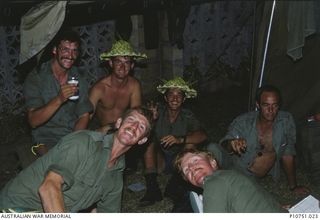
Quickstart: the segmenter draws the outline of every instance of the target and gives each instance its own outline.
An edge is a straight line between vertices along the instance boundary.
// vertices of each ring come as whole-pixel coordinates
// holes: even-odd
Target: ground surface
[[[217,142],[225,133],[228,125],[232,119],[241,113],[246,112],[248,99],[246,88],[236,87],[209,94],[200,94],[198,99],[191,101],[193,102],[186,103],[195,113],[204,124],[212,141]],[[15,137],[10,142],[0,145],[1,154],[0,155],[0,188],[11,178],[17,174],[21,168],[23,162],[18,159],[19,156],[30,157],[30,151],[28,150],[31,145],[30,136],[28,132],[19,132],[17,137]],[[143,176],[143,167],[140,161],[138,171],[124,177],[124,190],[123,197],[122,212],[132,213],[149,212],[156,212],[163,213],[170,212],[172,207],[172,203],[169,199],[165,198],[161,201],[151,206],[142,208],[138,206],[139,199],[144,195],[144,191],[134,192],[128,189],[129,185],[137,183],[145,184]],[[295,196],[288,190],[285,177],[282,174],[281,183],[274,183],[269,177],[260,180],[261,184],[283,204],[294,204],[303,198]],[[298,162],[298,182],[309,187],[313,195],[319,198],[320,194],[319,184],[312,184],[310,180],[308,171],[302,167]],[[168,180],[168,176],[164,174],[160,174],[158,178],[162,192]],[[6,129],[11,129],[14,125],[7,124]],[[19,151],[19,155],[15,152]]]

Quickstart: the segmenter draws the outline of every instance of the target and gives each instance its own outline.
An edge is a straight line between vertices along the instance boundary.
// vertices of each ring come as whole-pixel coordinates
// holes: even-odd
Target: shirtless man
[[[279,110],[281,103],[281,95],[279,90],[272,85],[266,85],[258,89],[256,100],[256,106],[258,110],[244,114],[238,117],[232,122],[226,135],[220,142],[222,146],[229,152],[234,166],[249,175],[261,177],[271,174],[276,181],[280,176],[280,159],[288,180],[289,189],[297,194],[303,194],[309,191],[304,186],[297,186],[295,170],[295,157],[296,153],[295,149],[296,135],[296,131],[294,121],[292,115],[288,112]]]
[[[140,106],[142,97],[141,87],[140,83],[137,79],[130,75],[131,70],[134,68],[134,60],[147,58],[145,54],[135,53],[129,43],[123,40],[120,40],[114,43],[110,51],[101,54],[100,59],[108,62],[111,68],[111,73],[94,84],[89,93],[89,98],[94,107],[94,111],[91,115],[91,119],[94,113],[98,122],[98,130],[104,133],[111,129],[116,121],[126,109]]]
[[[89,128],[105,133],[114,130],[114,125],[116,121],[128,108],[132,108],[140,106],[141,104],[142,95],[140,82],[134,77],[130,75],[130,74],[134,67],[134,61],[147,58],[148,57],[144,54],[134,52],[130,44],[122,39],[114,43],[110,51],[101,54],[100,59],[107,61],[111,69],[111,74],[108,74],[107,76],[96,82],[89,92],[89,98],[94,107],[94,111],[90,116],[91,119]],[[136,150],[132,151],[129,151],[126,158],[127,168],[134,168],[136,164],[136,156],[134,155]]]

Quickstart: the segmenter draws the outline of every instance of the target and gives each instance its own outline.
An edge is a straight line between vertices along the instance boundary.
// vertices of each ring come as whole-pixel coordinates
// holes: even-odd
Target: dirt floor
[[[216,142],[225,134],[227,127],[234,117],[247,111],[248,101],[248,92],[247,88],[241,87],[235,87],[210,94],[200,94],[198,98],[186,104],[191,108],[203,123],[210,137],[211,141]],[[24,127],[23,131],[19,131],[16,136],[9,141],[0,145],[1,152],[0,157],[1,162],[0,169],[0,188],[11,178],[15,176],[28,161],[20,158],[31,158],[30,145],[31,147],[30,133]],[[138,206],[139,199],[144,195],[144,190],[134,192],[127,187],[132,184],[145,184],[143,176],[143,166],[141,160],[138,164],[138,171],[124,176],[124,190],[123,197],[122,212],[133,213],[143,212],[154,213],[168,213],[172,208],[172,203],[167,197],[151,206],[142,208]],[[273,182],[271,178],[267,177],[262,179],[258,181],[283,204],[294,204],[302,199],[302,197],[295,197],[287,188],[285,176],[282,175],[280,183]],[[306,169],[299,162],[299,157],[297,165],[298,169],[297,172],[298,183],[307,186],[311,189],[311,194],[320,199],[320,192],[319,183],[313,184],[310,179],[310,175]],[[164,190],[169,177],[161,173],[158,177],[161,189]],[[9,132],[13,125],[9,126],[5,127]],[[18,123],[25,123],[23,120]],[[25,126],[25,124],[20,126]]]

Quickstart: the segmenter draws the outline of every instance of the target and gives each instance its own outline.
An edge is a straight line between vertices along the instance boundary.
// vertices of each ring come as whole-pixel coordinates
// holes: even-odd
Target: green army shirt
[[[160,139],[165,136],[171,134],[169,135],[180,136],[185,136],[188,132],[192,132],[198,130],[202,128],[201,124],[197,118],[195,116],[193,112],[188,109],[182,108],[176,120],[177,121],[171,122],[169,121],[169,117],[167,109],[165,106],[160,106],[159,109],[159,116],[155,125],[155,143],[159,143]],[[170,148],[170,150],[176,153],[180,151],[181,150],[179,146],[174,146]]]
[[[60,139],[62,137],[72,132],[76,122],[80,116],[87,112],[91,113],[93,111],[93,107],[88,97],[88,92],[89,86],[85,78],[85,73],[81,71],[76,67],[72,67],[67,75],[72,76],[77,76],[79,81],[79,99],[74,101],[68,99],[47,122],[40,126],[32,130],[32,135],[34,143],[41,143],[46,144],[47,147],[53,147]],[[60,86],[53,74],[51,67],[51,61],[48,61],[30,73],[26,79],[23,90],[27,109],[34,108],[38,108],[45,105],[58,95],[60,90]]]
[[[113,135],[109,135],[103,136],[101,133],[93,131],[78,131],[63,137],[59,143],[46,154],[18,174],[18,176],[7,183],[0,193],[0,209],[11,208],[22,208],[36,210],[43,210],[38,192],[39,187],[47,173],[50,171],[57,173],[63,177],[64,182],[62,186],[62,190],[65,207],[67,212],[76,212],[87,208],[97,202],[97,208],[98,212],[120,212],[123,181],[123,170],[125,166],[124,156],[118,159],[117,163],[111,168],[107,168],[107,161],[110,156],[113,140]]]
[[[203,211],[206,213],[259,213],[284,212],[279,203],[267,192],[252,179],[237,171],[231,170],[217,170],[211,175],[205,178],[203,189]]]
[[[241,158],[237,155],[232,155],[232,161],[234,168],[239,170],[245,173],[245,174],[252,175],[247,169],[248,167],[257,155],[258,152],[262,150],[259,141],[256,126],[259,114],[260,113],[256,111],[252,111],[241,115],[236,118],[229,126],[228,131],[226,135],[220,142],[221,143],[225,140],[234,138],[238,136],[246,139],[246,152],[241,155]],[[279,111],[277,115],[273,124],[272,141],[273,146],[276,153],[276,158],[275,164],[269,173],[272,175],[275,180],[278,180],[280,176],[280,160],[282,156],[287,155],[295,155],[296,153],[295,147],[296,139],[296,130],[294,121],[292,115],[288,112],[283,111]]]

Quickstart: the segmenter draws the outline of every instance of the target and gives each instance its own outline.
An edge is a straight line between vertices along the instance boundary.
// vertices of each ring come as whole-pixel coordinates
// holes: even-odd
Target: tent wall
[[[320,66],[319,58],[320,44],[320,39],[318,34],[313,34],[305,39],[305,44],[303,48],[303,57],[297,61],[293,61],[287,54],[288,28],[288,1],[277,1],[276,8],[273,20],[269,45],[267,52],[267,56],[263,81],[263,84],[273,84],[281,89],[283,97],[283,104],[282,108],[291,112],[297,121],[304,120],[306,116],[313,113],[313,111],[320,111],[320,76],[319,72]],[[263,13],[261,19],[257,25],[257,36],[255,44],[255,68],[252,83],[251,108],[254,108],[254,95],[258,84],[261,71],[261,66],[263,58],[263,53],[266,40],[266,33],[270,16],[272,1],[265,1],[261,11]]]

